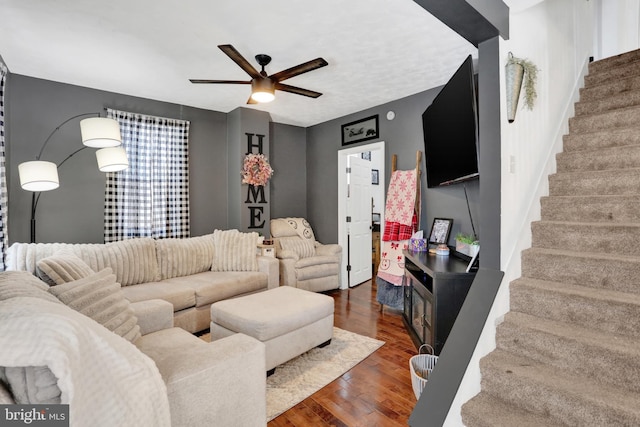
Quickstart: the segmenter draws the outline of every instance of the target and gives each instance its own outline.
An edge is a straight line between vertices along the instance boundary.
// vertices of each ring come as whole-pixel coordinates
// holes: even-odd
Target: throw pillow
[[[159,280],[160,276],[157,262],[155,241],[151,238],[133,238],[116,242],[107,243],[103,245],[95,245],[95,250],[93,254],[83,254],[81,257],[91,266],[95,265],[94,270],[99,271],[105,268],[110,267],[116,275],[118,283],[125,286],[151,282]],[[88,260],[84,257],[91,255],[96,258]]]
[[[283,237],[278,239],[281,249],[291,251],[297,254],[299,258],[305,258],[313,256],[315,253],[315,248],[313,242],[299,237]]]
[[[214,254],[214,242],[212,233],[207,235],[188,238],[178,238],[160,239],[156,241],[156,249],[161,281],[162,280],[190,275],[210,270]]]
[[[286,220],[293,229],[295,229],[298,234],[302,237],[311,241],[315,241],[315,237],[312,229],[309,223],[306,219],[302,218],[287,218]]]
[[[42,281],[27,271],[5,271],[0,273],[0,301],[6,300],[19,297],[32,297],[42,299],[60,304],[60,301],[48,292],[49,287]]]
[[[49,291],[65,304],[70,307],[101,324],[108,329],[132,342],[136,341],[141,335],[137,319],[128,301],[122,293],[120,284],[116,282],[116,278],[110,267],[81,279],[51,287]]]
[[[0,367],[0,382],[7,384],[11,391],[12,396],[17,404],[57,404],[61,403],[61,392],[57,384],[57,379],[47,366],[28,366],[26,367]]]
[[[51,286],[58,285],[86,277],[94,273],[90,266],[84,262],[81,258],[70,252],[62,251],[52,256],[44,258],[37,262],[36,268],[36,272],[40,279]]]
[[[215,255],[213,259],[211,271],[258,271],[257,250],[258,234],[254,232],[246,233],[235,230],[215,230],[213,235],[215,250]]]

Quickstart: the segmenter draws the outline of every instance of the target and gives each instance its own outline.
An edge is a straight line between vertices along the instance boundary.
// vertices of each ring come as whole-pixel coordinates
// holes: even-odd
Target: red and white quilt
[[[402,280],[404,273],[404,256],[402,251],[408,247],[409,238],[414,234],[418,227],[419,202],[416,210],[416,200],[420,200],[417,183],[417,171],[412,169],[407,171],[396,171],[392,174],[387,195],[385,210],[385,220],[380,264],[378,270],[378,276],[382,279],[396,285],[402,285]]]

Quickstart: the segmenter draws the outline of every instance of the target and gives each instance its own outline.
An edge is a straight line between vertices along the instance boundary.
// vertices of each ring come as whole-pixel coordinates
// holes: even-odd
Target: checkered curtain
[[[5,155],[4,119],[4,95],[6,78],[8,71],[4,63],[0,59],[0,252],[0,271],[5,271],[5,259],[8,246],[8,198],[6,182]]]
[[[189,128],[189,121],[170,119],[108,109],[107,116],[116,119],[120,125],[123,143],[129,160],[129,168],[123,171],[107,174],[105,197],[105,215],[104,236],[105,242],[117,241],[137,237],[168,238],[190,237],[189,214],[188,140]]]

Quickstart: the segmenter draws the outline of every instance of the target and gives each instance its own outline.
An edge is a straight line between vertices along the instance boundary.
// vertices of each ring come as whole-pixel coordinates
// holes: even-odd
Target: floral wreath
[[[266,185],[273,172],[273,170],[265,156],[262,154],[247,154],[243,162],[243,167],[241,172],[242,176],[242,183],[251,185],[260,186]]]

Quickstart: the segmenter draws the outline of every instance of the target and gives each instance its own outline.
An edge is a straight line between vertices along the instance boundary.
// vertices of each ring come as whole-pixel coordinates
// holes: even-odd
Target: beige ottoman
[[[211,305],[211,322],[210,329],[212,341],[237,333],[241,333],[254,337],[266,345],[266,369],[270,375],[275,367],[315,347],[329,344],[333,333],[334,300],[330,296],[286,286],[280,287],[241,297],[220,301]]]

